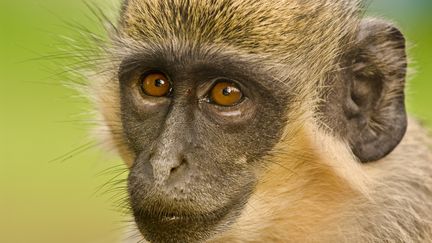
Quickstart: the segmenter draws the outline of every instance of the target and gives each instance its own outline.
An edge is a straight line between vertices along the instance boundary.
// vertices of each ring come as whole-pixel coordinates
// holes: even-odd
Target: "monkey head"
[[[395,27],[381,20],[362,18],[362,4],[358,1],[330,1],[182,0],[170,1],[148,0],[129,0],[124,3],[118,28],[107,51],[112,65],[106,79],[97,81],[92,85],[96,98],[96,104],[109,130],[111,140],[130,167],[128,182],[131,206],[138,228],[146,239],[153,242],[192,242],[212,239],[219,233],[229,231],[241,222],[253,200],[257,201],[264,184],[282,187],[282,174],[271,174],[271,167],[276,165],[290,169],[285,172],[304,186],[304,190],[319,177],[319,173],[310,173],[312,163],[324,171],[317,161],[316,146],[307,145],[317,131],[322,131],[340,143],[346,152],[347,163],[371,162],[382,159],[396,147],[405,133],[406,121],[403,90],[405,77],[406,61],[403,36]],[[327,151],[329,155],[321,155],[326,160],[331,160],[331,152]],[[307,172],[307,179],[295,176]],[[266,192],[272,193],[272,187],[267,187]]]

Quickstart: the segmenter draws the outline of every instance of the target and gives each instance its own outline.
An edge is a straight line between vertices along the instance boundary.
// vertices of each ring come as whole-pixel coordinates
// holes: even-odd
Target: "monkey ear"
[[[346,60],[349,60],[345,75],[347,88],[344,107],[344,115],[347,122],[348,140],[353,151],[360,161],[365,162],[378,161],[394,150],[404,136],[407,128],[407,118],[404,97],[404,92],[407,63],[405,48],[405,40],[403,34],[391,24],[377,19],[366,19],[361,22],[357,38],[356,47]]]

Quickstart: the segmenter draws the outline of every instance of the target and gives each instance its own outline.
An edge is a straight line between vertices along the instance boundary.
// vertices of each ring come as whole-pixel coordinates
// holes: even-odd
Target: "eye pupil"
[[[161,86],[165,85],[165,81],[160,79],[156,79],[158,80],[155,80],[155,86],[158,87],[163,87]]]
[[[224,96],[229,96],[230,95],[232,91],[231,87],[228,87],[224,89],[223,90],[222,92]]]

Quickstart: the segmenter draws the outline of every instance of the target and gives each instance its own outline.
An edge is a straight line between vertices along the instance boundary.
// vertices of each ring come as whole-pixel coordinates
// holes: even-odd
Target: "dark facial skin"
[[[121,112],[125,139],[135,154],[136,158],[128,180],[130,201],[138,227],[146,239],[152,242],[191,242],[202,241],[225,229],[234,222],[253,191],[256,181],[254,170],[261,165],[260,161],[273,147],[280,137],[285,123],[286,111],[289,98],[282,83],[275,81],[270,73],[263,72],[258,63],[243,61],[237,57],[220,52],[210,55],[201,54],[201,49],[186,52],[171,46],[170,48],[161,47],[144,50],[124,61],[119,71],[119,76],[121,91]],[[231,106],[221,106],[213,102],[209,96],[214,85],[222,81],[234,82],[242,92],[243,96],[239,103]],[[156,71],[168,77],[172,90],[167,96],[153,97],[142,91],[141,83],[143,75]]]

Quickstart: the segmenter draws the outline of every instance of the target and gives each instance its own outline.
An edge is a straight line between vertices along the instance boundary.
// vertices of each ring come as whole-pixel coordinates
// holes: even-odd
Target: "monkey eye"
[[[159,72],[154,72],[152,73],[146,74],[141,77],[141,87],[143,92],[147,95],[155,97],[161,97],[166,96],[170,94],[172,90],[171,84],[168,78],[163,74]]]
[[[238,104],[242,101],[243,97],[243,94],[238,85],[233,82],[226,81],[222,81],[217,83],[213,86],[213,87],[210,92],[210,101],[218,105],[223,106],[233,106]]]

